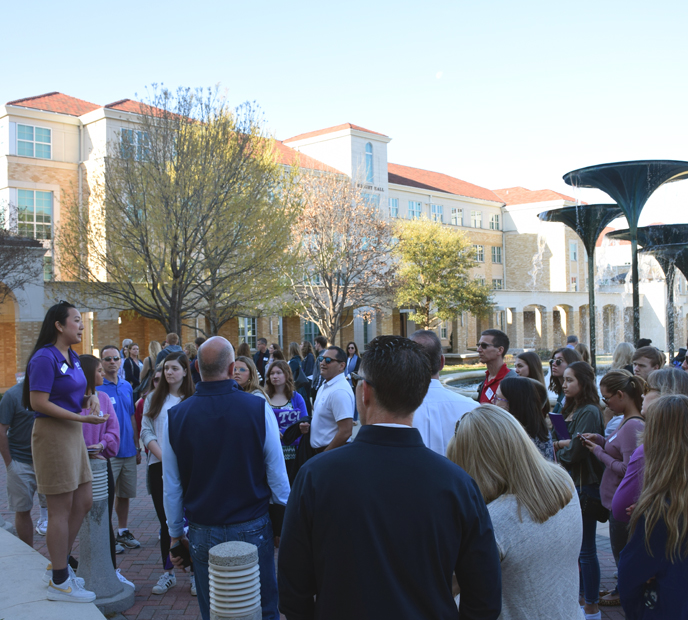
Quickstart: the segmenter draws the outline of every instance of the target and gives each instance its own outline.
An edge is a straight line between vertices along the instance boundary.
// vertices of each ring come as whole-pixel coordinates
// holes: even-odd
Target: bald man
[[[197,350],[201,380],[194,395],[168,411],[168,424],[162,434],[164,502],[172,548],[178,543],[190,549],[193,562],[200,610],[203,620],[210,618],[209,596],[208,555],[210,548],[223,542],[241,540],[258,546],[263,619],[279,620],[273,544],[273,531],[268,512],[270,500],[276,505],[285,507],[289,494],[289,485],[276,418],[265,400],[242,391],[233,379],[234,351],[230,343],[222,337],[211,337]],[[183,533],[183,509],[189,521],[189,539]],[[177,567],[181,567],[181,560],[171,558]]]

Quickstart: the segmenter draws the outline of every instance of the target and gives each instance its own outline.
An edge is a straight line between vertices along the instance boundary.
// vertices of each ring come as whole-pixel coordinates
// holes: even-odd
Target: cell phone
[[[182,563],[183,567],[187,567],[191,565],[192,561],[190,556],[189,549],[178,540],[170,549],[170,553],[173,557],[182,559]]]

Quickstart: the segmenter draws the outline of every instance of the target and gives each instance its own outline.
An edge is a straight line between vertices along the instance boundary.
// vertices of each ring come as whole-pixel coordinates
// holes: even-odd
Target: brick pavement
[[[152,594],[151,590],[162,573],[161,557],[158,539],[158,523],[150,496],[146,494],[145,464],[138,467],[137,498],[131,500],[129,520],[129,528],[142,545],[140,549],[128,550],[117,556],[118,566],[123,574],[136,585],[135,605],[123,613],[126,620],[201,620],[196,598],[191,596],[189,588],[189,576],[177,571],[177,585],[162,596]],[[605,525],[598,528],[597,544],[602,576],[602,586],[611,589],[614,584],[613,574],[616,569],[609,544],[608,529]],[[0,512],[7,522],[14,523],[14,514],[8,511],[6,492],[6,470],[0,465]],[[626,617],[620,607],[602,608],[602,619],[607,620],[622,620]],[[47,557],[47,550],[44,537],[35,535],[34,548]],[[32,514],[35,523],[39,514],[37,497]],[[72,553],[78,558],[78,540]],[[113,514],[113,526],[117,517]]]

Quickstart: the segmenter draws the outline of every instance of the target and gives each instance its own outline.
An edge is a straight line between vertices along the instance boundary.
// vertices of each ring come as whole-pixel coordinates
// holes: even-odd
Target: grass
[[[486,365],[474,364],[471,365],[459,365],[445,366],[443,370],[440,373],[440,375],[454,374],[458,373],[478,371],[486,371]]]

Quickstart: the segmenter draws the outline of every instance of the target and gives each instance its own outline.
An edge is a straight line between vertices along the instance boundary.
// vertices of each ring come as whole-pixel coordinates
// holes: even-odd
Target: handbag
[[[592,518],[601,523],[607,522],[609,518],[609,510],[603,506],[600,499],[589,496],[583,491],[581,491],[580,498],[581,511],[583,516],[590,518]]]
[[[306,376],[301,366],[299,366],[297,370],[296,376],[294,380],[294,384],[297,389],[311,385],[310,382]]]

